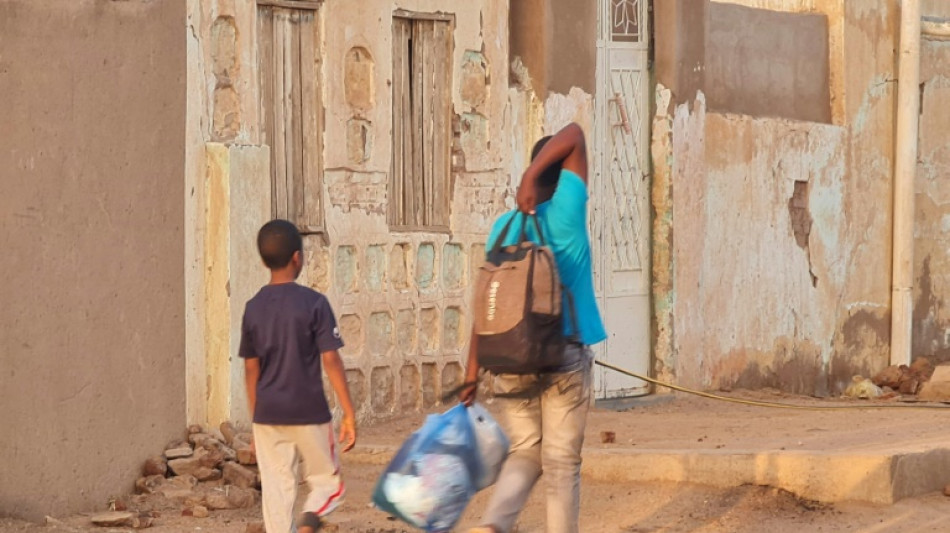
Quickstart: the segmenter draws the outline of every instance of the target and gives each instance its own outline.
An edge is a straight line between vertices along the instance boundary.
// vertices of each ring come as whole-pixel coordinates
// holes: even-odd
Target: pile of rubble
[[[140,495],[160,495],[181,505],[183,516],[208,517],[211,510],[248,508],[257,505],[260,500],[260,481],[253,444],[253,434],[246,432],[238,432],[230,422],[223,422],[218,430],[208,430],[196,425],[189,427],[186,440],[177,440],[168,444],[163,454],[146,459],[142,469],[143,476],[135,482],[136,493]]]
[[[931,379],[935,371],[935,367],[928,357],[918,357],[910,366],[904,365],[891,365],[869,379],[858,376],[854,377],[852,383],[845,392],[845,396],[860,398],[895,399],[901,396],[914,396],[920,394]]]

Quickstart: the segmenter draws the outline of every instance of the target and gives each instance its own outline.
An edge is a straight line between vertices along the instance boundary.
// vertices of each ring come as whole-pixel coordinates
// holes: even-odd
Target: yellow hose
[[[886,404],[864,405],[835,405],[807,406],[765,401],[750,400],[729,397],[687,388],[659,381],[596,359],[596,364],[611,370],[657,385],[678,391],[707,398],[729,402],[762,407],[803,410],[813,410],[817,411],[828,410],[857,409],[881,409],[888,408],[911,409],[946,409],[950,407],[944,403],[914,404]]]

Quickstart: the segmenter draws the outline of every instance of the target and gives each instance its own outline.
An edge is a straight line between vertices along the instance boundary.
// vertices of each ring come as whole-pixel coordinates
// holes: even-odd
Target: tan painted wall
[[[850,0],[838,3],[771,2],[769,7],[790,11],[820,9],[829,15],[829,32],[842,32],[831,40],[831,94],[843,96],[832,103],[835,126],[751,116],[707,113],[702,93],[694,102],[660,110],[654,122],[654,157],[657,188],[654,194],[660,253],[655,254],[658,338],[656,361],[657,375],[702,388],[772,386],[797,392],[823,394],[839,392],[854,374],[868,374],[887,365],[889,334],[890,210],[893,139],[894,74],[897,20],[895,0]],[[666,103],[666,88],[659,86],[658,101]]]
[[[184,422],[183,201],[182,179],[185,107],[184,1],[70,2],[13,0],[0,3],[0,147],[0,174],[6,190],[0,197],[0,269],[6,274],[0,285],[0,350],[5,364],[0,379],[3,430],[0,434],[0,513],[36,518],[104,507],[110,495],[130,492],[142,459],[182,432]]]

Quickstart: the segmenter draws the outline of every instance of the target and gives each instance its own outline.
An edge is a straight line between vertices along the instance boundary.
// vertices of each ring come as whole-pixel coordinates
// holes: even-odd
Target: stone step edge
[[[713,450],[620,450],[584,449],[582,475],[593,480],[611,482],[681,482],[727,488],[750,484],[770,486],[786,490],[806,499],[829,503],[849,501],[882,504],[891,504],[901,499],[942,490],[950,481],[950,446],[912,452],[835,452],[800,450],[760,451]],[[383,445],[361,445],[344,456],[344,461],[385,466],[399,448]]]

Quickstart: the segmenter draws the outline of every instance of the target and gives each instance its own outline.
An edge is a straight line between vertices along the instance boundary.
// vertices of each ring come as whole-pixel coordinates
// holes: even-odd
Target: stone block
[[[918,395],[921,400],[930,401],[945,401],[950,400],[950,365],[941,365],[936,367],[930,380],[921,387]]]
[[[232,462],[224,463],[222,470],[222,479],[228,484],[243,488],[250,488],[256,485],[258,481],[256,472],[242,465]]]
[[[394,412],[395,388],[392,370],[388,367],[377,367],[372,370],[371,375],[372,407],[374,414],[379,415],[388,414]]]
[[[234,85],[240,64],[237,59],[237,31],[233,17],[219,16],[212,25],[211,32],[211,48],[212,70],[218,85]]]
[[[423,290],[431,288],[434,284],[435,266],[435,251],[433,243],[421,243],[417,251],[415,267],[416,268],[415,279],[418,288]]]
[[[156,492],[161,488],[165,481],[165,477],[162,475],[153,475],[140,478],[135,482],[135,490],[136,494],[151,494]]]
[[[221,433],[224,438],[224,442],[229,445],[229,446],[233,444],[234,439],[237,433],[236,429],[230,421],[225,421],[220,424],[219,429]]]
[[[460,84],[462,102],[471,110],[478,110],[484,106],[488,97],[488,85],[489,77],[487,60],[481,52],[469,50],[463,54]]]
[[[322,237],[315,235],[306,235],[304,238],[304,249],[307,256],[306,267],[307,285],[316,290],[325,293],[330,289],[330,263],[329,250],[325,247],[321,241]]]
[[[393,289],[398,290],[404,290],[409,287],[408,268],[408,264],[409,244],[396,244],[390,252],[389,265],[389,276]]]
[[[341,316],[338,324],[340,329],[341,337],[345,344],[341,353],[347,356],[357,356],[362,352],[363,342],[362,321],[359,315],[353,314],[346,314]]]
[[[364,373],[358,369],[348,369],[346,372],[346,379],[355,411],[359,412],[366,403],[367,399],[367,387]]]
[[[404,309],[397,312],[396,318],[395,339],[398,357],[403,358],[410,354],[415,348],[417,334],[416,317],[413,309]]]
[[[180,458],[169,460],[168,465],[169,469],[177,476],[192,475],[200,468],[205,465],[202,462],[209,452],[203,448],[199,448],[189,457]]]
[[[201,482],[215,481],[221,479],[222,479],[222,473],[219,469],[202,466],[197,469],[193,474],[196,479]]]
[[[444,352],[452,353],[459,351],[462,336],[461,331],[462,320],[460,308],[455,307],[447,307],[443,314],[443,324],[442,343]]]
[[[253,507],[257,500],[257,491],[250,488],[244,488],[236,486],[232,486],[227,488],[227,498],[233,508],[240,509]]]
[[[213,97],[212,140],[217,141],[230,141],[235,139],[241,130],[241,118],[240,99],[238,94],[232,86],[220,86],[214,89]]]
[[[189,443],[196,447],[201,446],[203,447],[204,442],[209,439],[215,440],[215,437],[207,433],[201,432],[189,434],[188,439]]]
[[[358,262],[356,249],[352,246],[339,246],[337,250],[335,261],[335,287],[339,293],[357,292],[356,282],[358,278]]]
[[[422,392],[423,408],[429,408],[435,406],[439,402],[438,387],[438,371],[436,363],[424,363],[421,365],[422,373]]]
[[[442,279],[443,287],[448,290],[456,290],[460,289],[464,286],[465,282],[466,261],[462,245],[457,243],[447,243],[443,246],[442,263]]]
[[[432,307],[420,309],[420,315],[419,338],[420,349],[423,354],[432,355],[436,353],[439,347],[439,331],[440,327],[438,310]]]
[[[400,370],[400,380],[399,384],[400,396],[400,406],[403,411],[410,411],[418,409],[421,402],[421,378],[419,370],[417,366],[409,364],[404,366]]]
[[[165,458],[170,459],[177,459],[181,458],[190,457],[193,453],[193,449],[189,446],[182,446],[184,447],[179,447],[167,449],[164,453]]]
[[[153,456],[146,460],[142,470],[143,476],[151,476],[158,475],[162,476],[166,475],[168,469],[166,457],[161,456]]]
[[[91,521],[94,525],[102,527],[113,527],[130,526],[135,515],[134,513],[126,511],[112,511],[91,516]]]
[[[365,278],[364,282],[368,291],[373,292],[380,292],[386,287],[387,255],[383,245],[372,245],[366,248],[366,259]]]
[[[369,51],[363,47],[356,46],[351,48],[346,52],[344,62],[344,93],[347,104],[356,111],[369,111],[374,106],[375,72],[375,63]]]
[[[188,426],[188,430],[189,436],[195,434],[203,433],[203,429],[201,425],[195,424]],[[189,437],[189,441],[190,441],[190,437]]]
[[[205,506],[211,510],[220,510],[233,509],[234,507],[224,490],[216,490],[206,495],[204,499]]]
[[[363,119],[353,118],[347,121],[346,128],[346,144],[348,160],[352,163],[356,165],[362,164],[370,158],[372,151],[372,123]]]
[[[370,315],[367,328],[367,344],[370,354],[377,356],[386,356],[389,352],[393,343],[393,323],[391,315],[387,312],[375,312]]]

